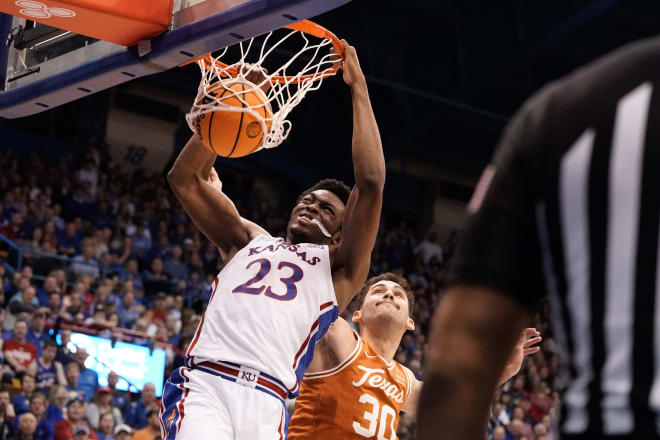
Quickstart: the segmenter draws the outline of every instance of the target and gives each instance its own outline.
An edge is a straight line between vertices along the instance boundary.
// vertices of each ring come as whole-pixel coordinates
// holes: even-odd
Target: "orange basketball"
[[[215,111],[197,116],[195,123],[195,129],[202,142],[207,148],[220,156],[234,158],[245,156],[257,150],[261,144],[264,135],[260,121],[248,112],[225,110],[220,106]],[[246,107],[245,103],[260,115],[266,117],[266,126],[269,131],[271,124],[272,111],[265,94],[257,87],[253,87],[246,82],[238,80],[232,84],[220,85],[209,92],[219,99],[225,97],[220,101],[225,105],[242,108]],[[245,104],[235,94],[241,97]]]

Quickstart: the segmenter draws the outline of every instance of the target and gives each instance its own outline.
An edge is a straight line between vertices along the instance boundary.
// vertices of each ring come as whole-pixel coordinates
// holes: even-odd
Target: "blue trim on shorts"
[[[162,440],[175,440],[177,433],[177,425],[180,418],[178,404],[183,398],[185,389],[180,386],[186,381],[181,372],[182,367],[180,367],[173,372],[164,385],[161,402],[163,407],[163,411],[160,417],[162,425],[165,430],[165,436]]]

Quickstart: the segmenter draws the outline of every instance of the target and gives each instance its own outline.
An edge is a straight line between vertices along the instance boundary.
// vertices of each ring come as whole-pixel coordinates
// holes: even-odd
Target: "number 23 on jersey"
[[[285,261],[281,261],[277,266],[278,274],[287,275],[280,278],[280,282],[283,284],[285,291],[281,293],[282,286],[275,287],[261,282],[270,272],[272,268],[271,261],[265,258],[261,258],[251,261],[246,267],[247,271],[253,266],[259,265],[259,269],[255,276],[233,289],[232,292],[254,295],[259,295],[263,292],[266,297],[281,301],[288,301],[292,300],[296,297],[298,292],[296,283],[300,281],[304,275],[303,270],[297,265],[293,263]]]

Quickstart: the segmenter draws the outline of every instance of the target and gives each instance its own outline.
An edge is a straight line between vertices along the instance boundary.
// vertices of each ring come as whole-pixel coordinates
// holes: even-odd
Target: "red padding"
[[[0,12],[28,19],[54,27],[71,31],[76,33],[126,46],[132,45],[143,39],[155,36],[165,31],[170,24],[172,13],[172,0],[114,0],[101,2],[97,0],[3,0],[0,4]]]

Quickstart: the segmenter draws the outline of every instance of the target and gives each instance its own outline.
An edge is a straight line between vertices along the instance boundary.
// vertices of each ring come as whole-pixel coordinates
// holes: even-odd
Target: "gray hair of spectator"
[[[29,416],[36,419],[36,418],[33,414],[28,411],[24,413],[19,416],[19,423],[24,417]]]
[[[366,295],[375,284],[381,281],[390,281],[399,285],[404,291],[408,300],[409,317],[413,317],[414,303],[414,294],[407,280],[403,276],[390,272],[386,272],[368,279],[356,297],[356,301],[359,306],[358,308],[361,308],[364,302]]]
[[[26,324],[27,327],[28,325],[28,319],[25,317],[27,316],[21,315],[23,316],[19,316],[15,321],[14,328],[18,323],[22,322]]]

